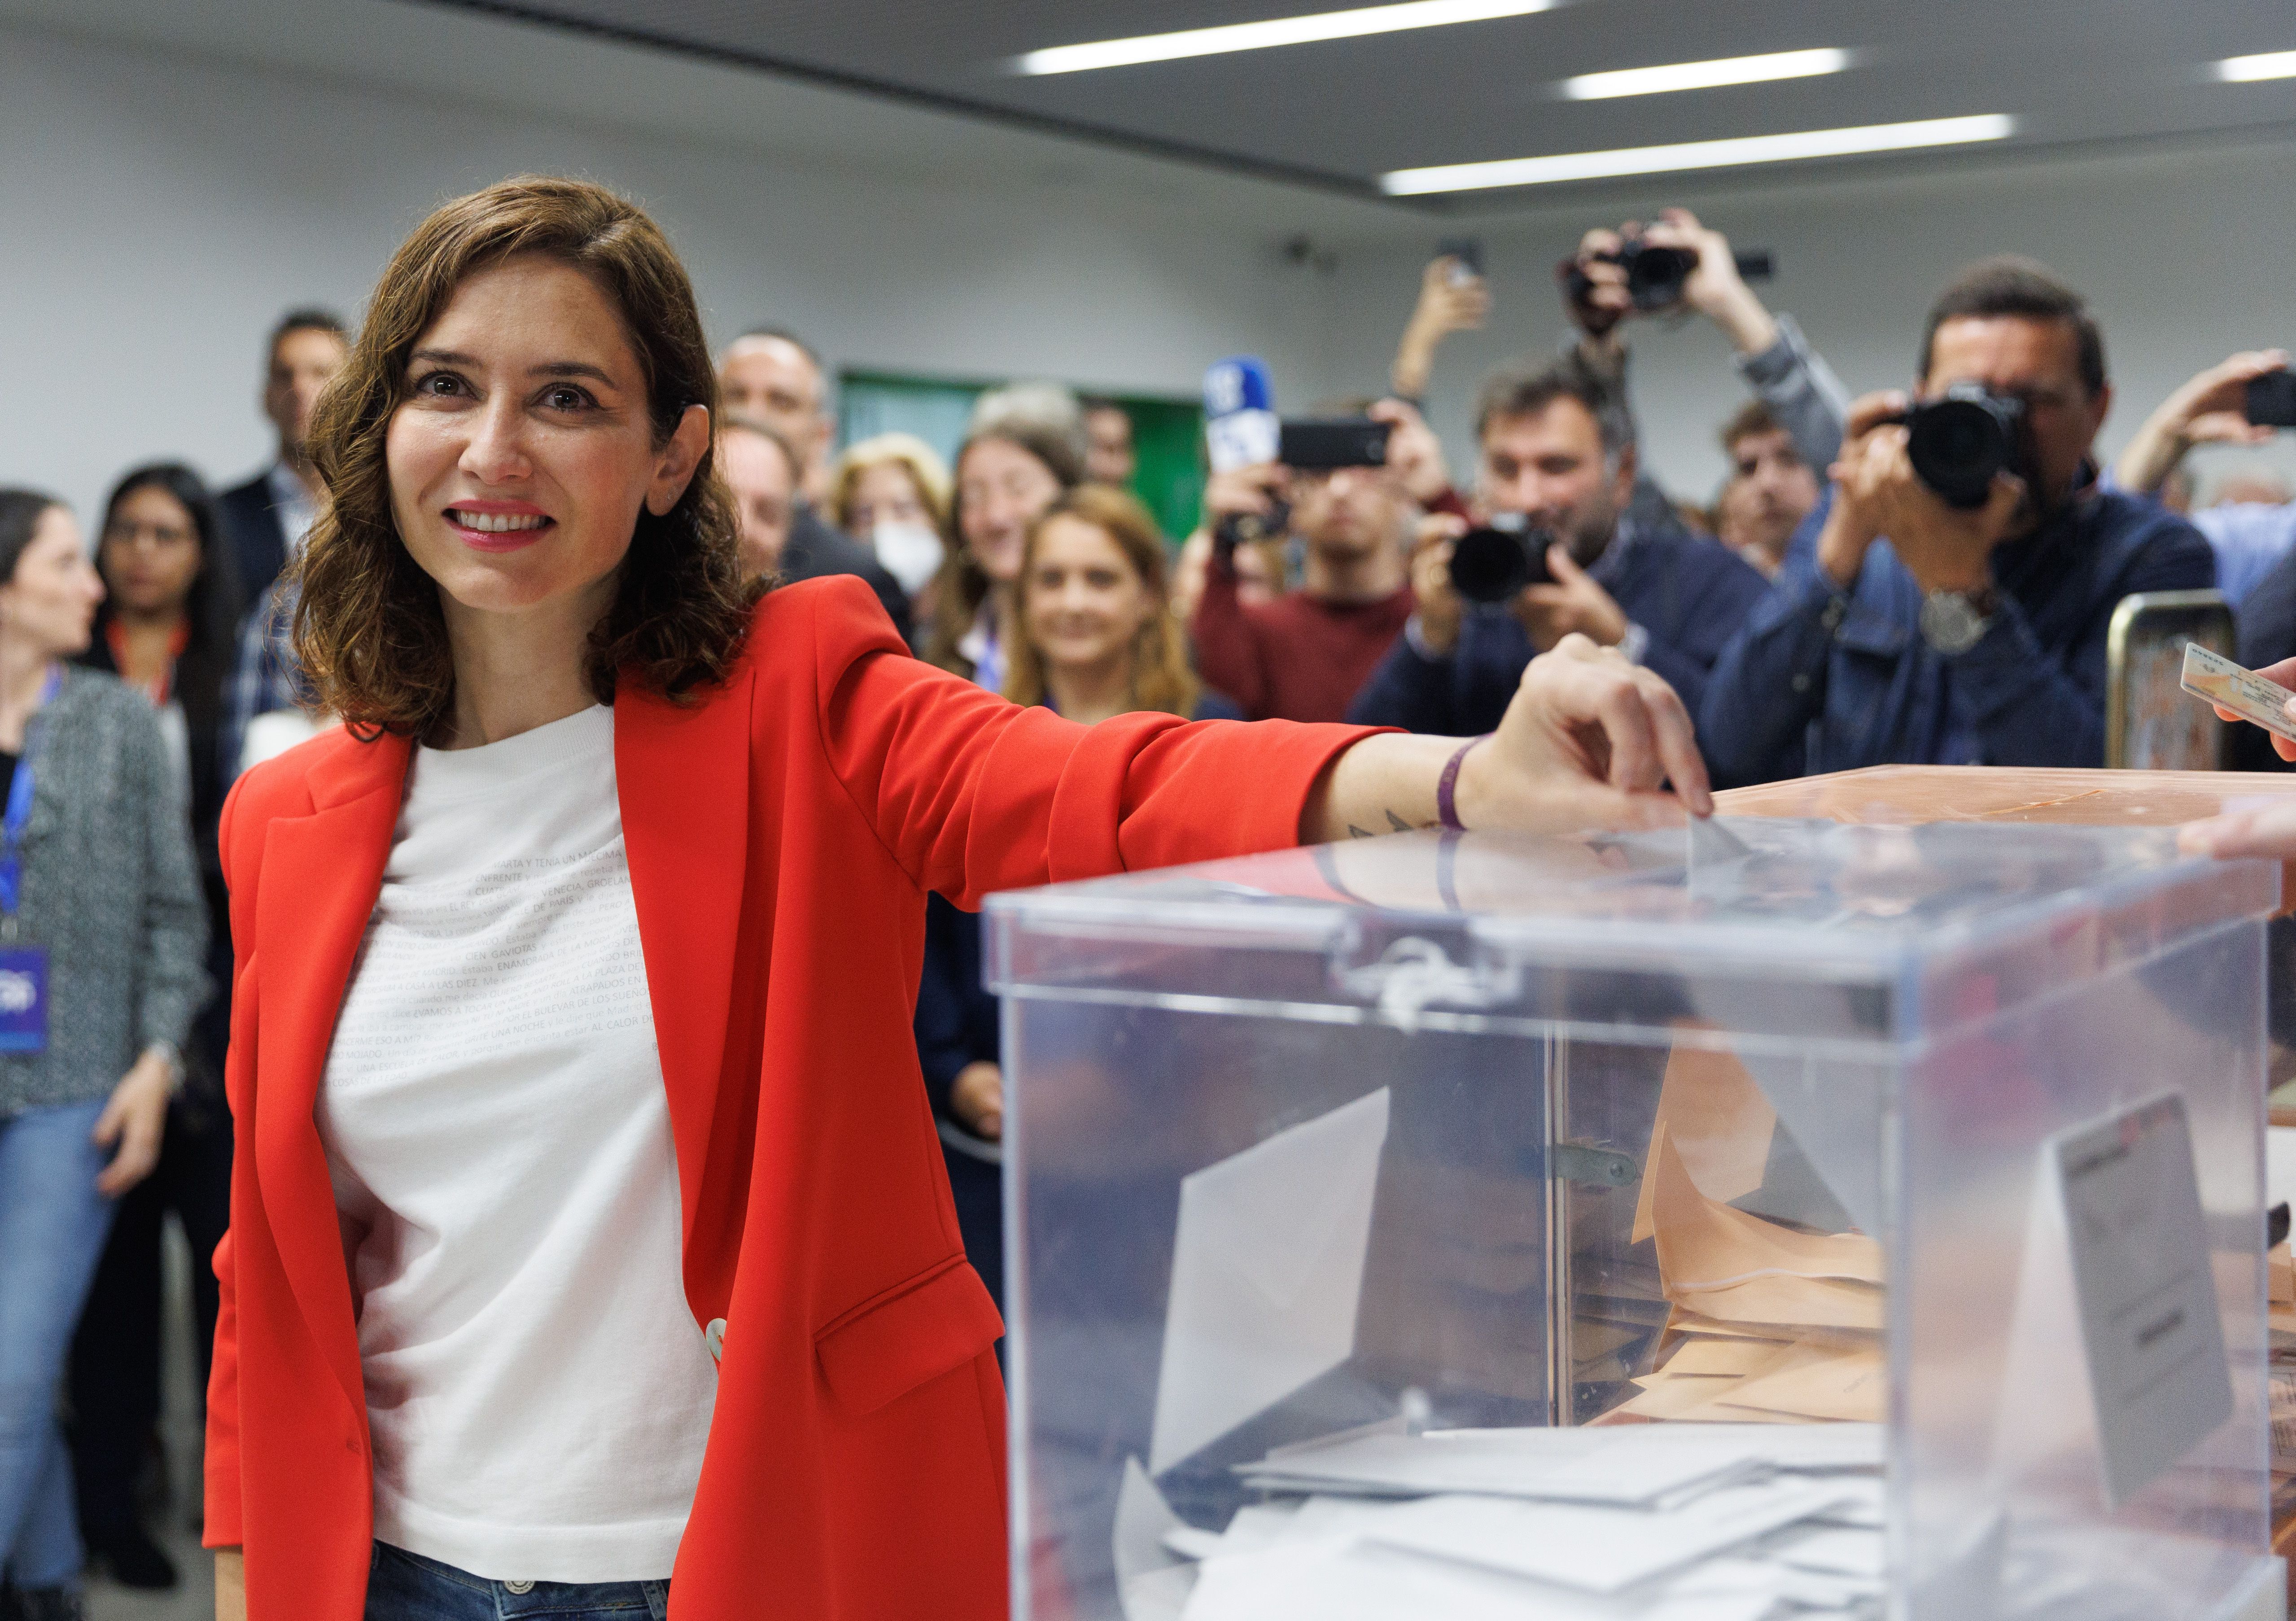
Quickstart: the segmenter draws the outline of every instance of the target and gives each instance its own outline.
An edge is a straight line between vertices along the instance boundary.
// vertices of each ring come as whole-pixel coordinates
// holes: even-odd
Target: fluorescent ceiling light
[[[1041,49],[1017,57],[1013,70],[1025,75],[1055,74],[1351,37],[1529,14],[1547,10],[1560,0],[1409,0],[1396,4]]]
[[[1829,47],[1586,74],[1563,80],[1562,92],[1568,99],[1598,99],[1671,92],[1832,74],[1849,66],[1849,53]]]
[[[1983,115],[1899,123],[1404,169],[1381,176],[1380,185],[1389,194],[1404,195],[1505,186],[1518,186],[1623,176],[1662,173],[1997,140],[2013,134],[2016,124],[2008,115]]]
[[[2222,82],[2243,82],[2296,77],[2296,50],[2226,58],[2213,64],[2214,76]]]

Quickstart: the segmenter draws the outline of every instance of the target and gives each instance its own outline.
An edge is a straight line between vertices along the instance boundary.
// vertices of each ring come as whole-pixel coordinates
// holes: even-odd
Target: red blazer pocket
[[[854,1415],[871,1413],[926,1382],[972,1362],[1003,1333],[1003,1322],[992,1298],[971,1265],[961,1255],[943,1262],[844,1313],[816,1336],[816,1358],[824,1378],[840,1405]]]

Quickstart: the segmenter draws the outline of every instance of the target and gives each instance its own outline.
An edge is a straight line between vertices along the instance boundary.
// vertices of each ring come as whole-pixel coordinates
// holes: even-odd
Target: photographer
[[[2256,445],[2270,441],[2276,431],[2272,425],[2250,423],[2246,415],[2248,385],[2253,379],[2287,371],[2291,358],[2284,350],[2241,352],[2196,375],[2166,399],[2133,436],[2114,465],[2112,475],[2121,488],[2136,494],[2158,497],[2193,447],[2204,443]],[[2296,505],[2245,501],[2217,506],[2190,515],[2190,521],[2209,542],[2216,556],[2218,588],[2243,614],[2244,638],[2249,595],[2296,546]]]
[[[1587,233],[1575,257],[1559,268],[1566,309],[1581,334],[1575,351],[1631,413],[1628,390],[1628,352],[1619,330],[1626,320],[1665,309],[1692,309],[1713,322],[1732,342],[1738,371],[1788,441],[1790,458],[1811,471],[1829,466],[1840,448],[1848,394],[1837,376],[1809,346],[1791,317],[1772,314],[1747,285],[1729,242],[1722,233],[1705,227],[1688,209],[1672,208],[1647,227],[1630,222],[1617,231],[1599,229]],[[1678,297],[1656,309],[1637,307],[1624,251],[1629,244],[1691,255],[1695,259],[1681,280]],[[1636,490],[1636,516],[1652,518],[1664,496],[1647,477]]]
[[[2107,629],[2115,605],[2131,592],[2208,588],[2215,575],[2207,545],[2191,527],[2151,502],[2098,486],[2089,450],[2111,404],[2101,333],[2079,296],[2039,264],[2007,256],[1973,265],[1945,290],[1930,313],[1920,357],[1924,424],[1906,424],[1914,399],[1893,391],[1856,401],[1829,497],[1796,537],[1779,576],[1714,669],[1702,708],[1701,739],[1718,774],[1742,780],[1792,752],[1813,774],[1888,762],[2088,767],[2103,764]],[[1926,429],[1968,424],[1972,411],[1997,424],[2004,468],[1951,503],[1933,486],[1992,466],[1993,456],[1929,457]]]
[[[1713,660],[1765,588],[1761,575],[1727,550],[1687,531],[1662,503],[1655,519],[1629,509],[1638,467],[1631,423],[1611,395],[1575,358],[1565,358],[1532,369],[1504,368],[1485,384],[1477,412],[1480,506],[1488,514],[1521,518],[1535,578],[1504,603],[1470,608],[1450,577],[1456,538],[1466,526],[1455,517],[1434,517],[1412,568],[1418,611],[1348,712],[1357,722],[1400,726],[1414,731],[1472,735],[1495,727],[1530,659],[1576,629],[1664,677],[1694,710]]]
[[[1207,523],[1217,539],[1191,626],[1205,683],[1233,699],[1251,718],[1336,722],[1411,614],[1414,602],[1406,572],[1405,539],[1415,514],[1414,490],[1448,485],[1434,437],[1411,407],[1390,399],[1370,407],[1356,400],[1318,407],[1316,416],[1371,416],[1392,424],[1385,465],[1310,471],[1265,463],[1213,475],[1204,492]],[[1288,506],[1290,530],[1304,546],[1304,573],[1300,588],[1259,605],[1243,601],[1232,546],[1217,540],[1224,519],[1274,516]]]

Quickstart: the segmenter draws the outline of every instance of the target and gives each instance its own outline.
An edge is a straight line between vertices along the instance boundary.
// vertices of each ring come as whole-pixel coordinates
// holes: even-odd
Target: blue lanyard
[[[0,819],[0,911],[12,919],[20,906],[21,877],[21,842],[29,820],[34,797],[34,768],[29,720],[25,745],[12,779],[4,819]],[[62,684],[62,668],[52,667],[42,690],[39,707],[44,708],[57,696]]]

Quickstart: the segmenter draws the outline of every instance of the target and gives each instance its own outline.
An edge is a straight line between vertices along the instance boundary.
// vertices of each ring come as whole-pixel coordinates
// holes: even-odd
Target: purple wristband
[[[1472,749],[1490,738],[1495,734],[1483,734],[1463,744],[1450,758],[1439,775],[1436,790],[1436,799],[1439,821],[1443,829],[1457,832],[1465,831],[1464,825],[1458,818],[1455,798],[1456,781],[1464,759]]]

